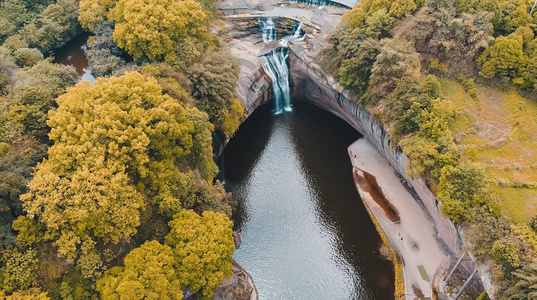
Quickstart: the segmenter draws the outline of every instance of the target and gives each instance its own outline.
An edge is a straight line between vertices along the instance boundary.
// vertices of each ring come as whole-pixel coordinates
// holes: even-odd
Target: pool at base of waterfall
[[[233,256],[253,277],[261,299],[394,299],[394,277],[392,264],[381,255],[381,240],[355,188],[347,147],[362,136],[339,118],[308,103],[299,102],[293,104],[293,113],[273,115],[273,104],[261,106],[243,123],[224,151],[226,188],[239,203],[234,212],[235,228],[242,236],[242,245]]]

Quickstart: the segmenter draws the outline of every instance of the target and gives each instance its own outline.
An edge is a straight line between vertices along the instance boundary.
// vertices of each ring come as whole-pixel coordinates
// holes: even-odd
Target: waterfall
[[[267,18],[259,21],[260,27],[260,33],[262,37],[264,42],[267,43],[271,41],[273,41],[277,39],[277,33],[276,26],[272,18]]]
[[[302,29],[302,23],[300,23],[296,26],[293,34],[283,37],[279,42],[280,47],[274,49],[267,54],[261,57],[262,66],[265,72],[270,78],[272,82],[273,99],[275,104],[274,112],[277,114],[286,111],[291,111],[291,99],[289,79],[289,69],[288,64],[289,50],[288,46],[292,41],[303,40],[305,36]],[[268,18],[260,22],[261,26],[263,26],[260,31],[261,34],[265,43],[275,40],[276,36],[277,36],[275,24],[272,18]]]
[[[281,113],[282,109],[286,111],[291,111],[290,99],[289,70],[287,62],[289,54],[289,49],[286,47],[280,47],[273,50],[268,54],[261,57],[262,64],[266,74],[271,78],[272,83],[273,97],[275,105],[275,113]]]

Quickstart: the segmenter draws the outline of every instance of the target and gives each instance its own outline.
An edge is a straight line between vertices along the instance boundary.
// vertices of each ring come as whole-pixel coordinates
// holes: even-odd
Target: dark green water
[[[394,285],[393,269],[390,263],[382,259],[379,254],[380,238],[360,199],[353,182],[350,162],[346,148],[361,136],[353,128],[338,118],[318,108],[306,103],[295,103],[292,112],[273,116],[270,106],[261,106],[250,116],[231,140],[224,153],[225,161],[225,186],[239,201],[239,206],[235,214],[236,230],[242,234],[243,244],[233,257],[253,276],[261,299],[393,299]]]

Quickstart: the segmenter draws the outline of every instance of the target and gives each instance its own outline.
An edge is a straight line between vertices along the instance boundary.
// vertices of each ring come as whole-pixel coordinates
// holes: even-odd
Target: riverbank
[[[215,293],[212,300],[259,300],[258,295],[256,287],[250,274],[241,266],[233,259],[232,268],[232,272],[233,272],[231,277],[223,280],[219,288]]]
[[[433,299],[433,285],[438,285],[437,279],[445,277],[445,273],[449,272],[450,258],[444,252],[442,248],[435,239],[434,225],[427,217],[424,211],[403,185],[390,165],[372,144],[365,139],[360,139],[347,148],[353,167],[353,175],[357,188],[364,203],[373,217],[378,223],[380,228],[391,246],[402,259],[405,285],[404,292],[406,299],[423,298],[423,297]]]

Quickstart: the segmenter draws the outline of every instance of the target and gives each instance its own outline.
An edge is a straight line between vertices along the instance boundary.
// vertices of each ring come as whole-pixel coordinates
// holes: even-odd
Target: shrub
[[[511,241],[507,240],[499,240],[495,241],[492,247],[491,252],[495,265],[501,269],[505,271],[510,271],[516,268],[520,267],[520,260],[517,245]]]
[[[29,67],[34,65],[45,57],[43,55],[38,49],[32,48],[20,48],[13,52],[13,57],[16,64],[21,67]]]

